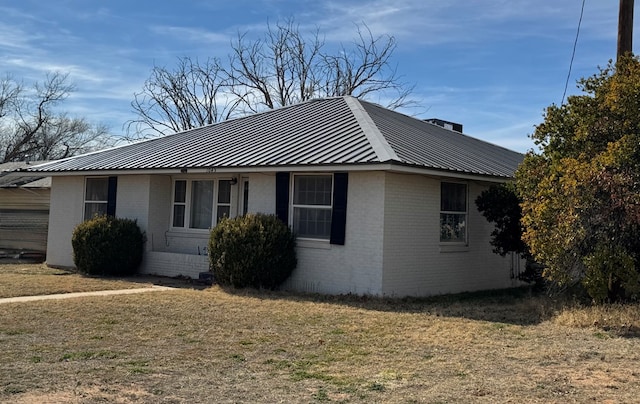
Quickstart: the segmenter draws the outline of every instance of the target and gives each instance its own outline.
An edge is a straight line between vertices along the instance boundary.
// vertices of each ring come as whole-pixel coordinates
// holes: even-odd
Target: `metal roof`
[[[512,177],[524,155],[416,119],[349,96],[315,100],[230,120],[150,140],[60,160],[29,169],[38,172],[65,172],[202,168],[215,168],[300,166],[300,167],[386,163],[501,177]]]
[[[0,188],[16,188],[20,187],[25,188],[50,188],[51,184],[51,178],[43,175],[35,176],[30,173],[24,171],[29,167],[43,163],[45,161],[36,161],[34,162],[10,162],[0,164]]]
[[[512,177],[525,156],[517,152],[468,136],[456,131],[447,129],[432,123],[424,121],[386,109],[377,105],[366,102],[361,102],[366,111],[391,147],[396,153],[399,161],[405,164],[443,170],[494,176]]]

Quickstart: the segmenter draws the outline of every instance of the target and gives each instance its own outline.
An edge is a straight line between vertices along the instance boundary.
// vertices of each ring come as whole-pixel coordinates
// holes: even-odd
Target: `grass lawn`
[[[4,304],[0,308],[0,402],[156,402],[160,403],[237,402],[338,402],[431,403],[456,402],[558,402],[637,402],[640,389],[640,305],[591,308],[563,303],[517,291],[397,300],[224,290],[216,286],[200,290],[189,288],[157,293]],[[31,283],[38,283],[38,277],[31,276]],[[6,276],[2,268],[0,283]]]

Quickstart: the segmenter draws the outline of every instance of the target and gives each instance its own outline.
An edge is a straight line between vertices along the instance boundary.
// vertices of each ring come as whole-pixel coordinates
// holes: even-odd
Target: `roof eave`
[[[465,172],[421,166],[411,165],[395,161],[385,161],[387,162],[314,165],[289,165],[267,166],[241,166],[219,167],[194,167],[172,168],[143,169],[95,170],[77,170],[46,172],[39,171],[33,173],[40,176],[44,175],[53,177],[62,176],[98,176],[121,175],[159,175],[210,174],[237,174],[257,172],[280,172],[284,171],[325,172],[348,171],[352,172],[373,171],[385,171],[462,179],[477,180],[485,180],[493,182],[505,182],[513,180],[513,177],[496,174]]]

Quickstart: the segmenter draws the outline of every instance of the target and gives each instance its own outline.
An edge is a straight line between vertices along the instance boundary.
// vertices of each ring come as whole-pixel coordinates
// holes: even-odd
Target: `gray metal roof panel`
[[[31,170],[42,172],[167,169],[176,168],[214,168],[327,165],[342,165],[372,163],[398,163],[415,166],[485,175],[511,177],[522,158],[521,154],[451,131],[352,97],[337,97],[312,101],[218,123],[146,141],[74,157],[37,167]]]
[[[212,167],[266,166],[323,164],[342,164],[376,162],[377,158],[360,127],[342,97],[313,102],[309,102],[223,122],[151,140],[76,157],[38,168],[37,171],[78,171]]]
[[[512,177],[524,156],[519,153],[463,134],[452,130],[383,108],[378,105],[362,101],[361,103],[386,140],[396,153],[399,161],[405,164],[451,171],[493,176]]]

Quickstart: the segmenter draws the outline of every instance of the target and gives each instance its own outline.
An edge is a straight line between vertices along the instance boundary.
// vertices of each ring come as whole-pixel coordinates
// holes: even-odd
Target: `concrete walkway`
[[[85,292],[66,293],[46,295],[25,296],[6,298],[0,298],[0,304],[8,303],[27,302],[43,300],[53,300],[73,298],[79,297],[100,296],[120,295],[162,291],[171,290],[175,290],[176,288],[155,285],[145,288],[127,289],[109,290]]]

